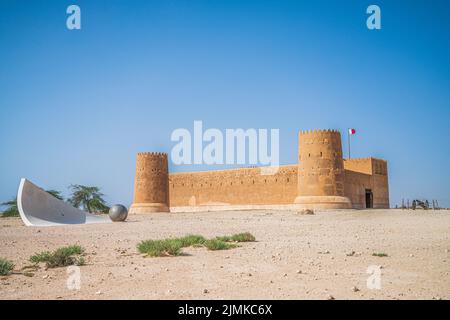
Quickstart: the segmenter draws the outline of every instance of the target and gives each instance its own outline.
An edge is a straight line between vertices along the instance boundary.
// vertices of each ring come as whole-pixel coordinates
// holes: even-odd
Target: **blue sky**
[[[450,4],[446,1],[255,1],[234,0],[138,1],[99,1],[95,0],[21,1],[1,0],[0,9],[0,202],[15,196],[20,177],[26,177],[43,187],[67,191],[66,187],[72,183],[100,186],[110,203],[131,204],[136,153],[140,151],[169,151],[174,144],[170,139],[171,132],[178,128],[192,129],[194,120],[202,120],[205,128],[280,128],[280,160],[282,164],[295,163],[297,158],[297,133],[299,129],[336,128],[345,133],[347,127],[356,128],[357,134],[352,141],[352,157],[374,156],[388,160],[390,184],[391,206],[400,203],[402,197],[438,199],[441,205],[450,206],[450,125]],[[366,28],[366,7],[371,4],[380,5],[382,17],[382,30],[371,31]],[[74,3],[81,7],[82,30],[66,29],[66,7]],[[170,165],[172,171],[208,169],[204,166],[177,167]]]

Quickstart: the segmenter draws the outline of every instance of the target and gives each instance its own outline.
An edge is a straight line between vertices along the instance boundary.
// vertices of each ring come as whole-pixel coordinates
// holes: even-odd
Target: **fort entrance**
[[[373,194],[371,190],[372,189],[365,189],[365,198],[366,208],[373,208]]]

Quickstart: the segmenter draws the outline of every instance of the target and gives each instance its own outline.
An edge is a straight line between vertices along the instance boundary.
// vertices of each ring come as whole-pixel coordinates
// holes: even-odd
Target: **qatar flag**
[[[352,128],[348,129],[348,130],[349,135],[353,135],[357,132],[356,131],[355,129],[350,129]]]

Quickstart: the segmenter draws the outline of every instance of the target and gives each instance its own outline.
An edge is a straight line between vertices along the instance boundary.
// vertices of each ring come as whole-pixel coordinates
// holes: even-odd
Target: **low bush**
[[[163,240],[145,240],[138,244],[138,251],[143,254],[147,254],[147,255],[152,257],[171,256],[177,256],[181,254],[182,242],[178,239],[165,239]]]
[[[231,249],[236,247],[236,245],[219,239],[210,239],[212,240],[207,240],[204,244],[205,247],[209,250],[226,250]]]
[[[84,257],[79,256],[83,254],[84,250],[81,246],[75,245],[71,246],[63,247],[59,248],[52,252],[46,251],[36,254],[30,257],[30,261],[36,263],[46,263],[47,268],[54,268],[67,266],[74,265],[84,265],[85,261]]]
[[[151,257],[178,256],[182,253],[181,249],[185,247],[191,247],[189,246],[199,247],[203,246],[210,250],[225,250],[237,247],[238,246],[229,242],[244,242],[255,241],[255,237],[247,232],[229,236],[217,237],[217,238],[208,240],[204,237],[200,235],[189,235],[179,238],[171,238],[159,240],[147,240],[140,242],[137,246],[138,251],[141,253]]]
[[[254,236],[250,233],[248,232],[243,233],[235,234],[231,236],[225,236],[217,237],[216,239],[226,242],[253,242],[256,240]]]
[[[388,254],[384,253],[373,253],[372,256],[383,257],[388,257]]]
[[[178,239],[181,241],[182,247],[185,247],[202,245],[206,240],[203,236],[199,235],[188,235],[186,236]]]
[[[0,276],[6,276],[10,274],[14,268],[14,264],[10,261],[6,259],[2,258],[0,258]]]

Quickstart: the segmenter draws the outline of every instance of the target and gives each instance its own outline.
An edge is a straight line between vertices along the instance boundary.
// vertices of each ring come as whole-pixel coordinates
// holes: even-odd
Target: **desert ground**
[[[335,212],[318,212],[314,215],[303,215],[286,211],[238,211],[194,213],[163,213],[129,216],[127,222],[106,224],[49,227],[43,228],[25,227],[19,218],[0,218],[0,256],[15,262],[15,273],[0,278],[0,299],[391,299],[450,299],[450,211],[394,210],[348,210]],[[209,251],[204,248],[183,248],[183,256],[150,258],[138,253],[136,246],[140,241],[195,234],[212,237],[250,231],[256,238],[257,242],[241,243],[238,248],[220,251]],[[81,286],[79,290],[69,290],[66,283],[69,276],[66,268],[46,269],[44,265],[32,274],[23,275],[21,268],[30,264],[29,257],[38,252],[78,243],[86,249],[86,265],[81,266]],[[369,289],[367,285],[369,266],[381,266],[380,289]],[[386,253],[385,257],[373,256],[373,253]]]

